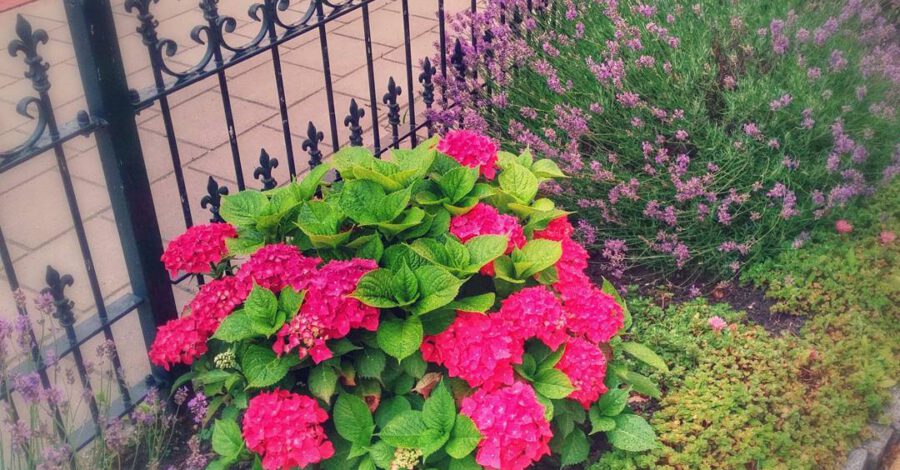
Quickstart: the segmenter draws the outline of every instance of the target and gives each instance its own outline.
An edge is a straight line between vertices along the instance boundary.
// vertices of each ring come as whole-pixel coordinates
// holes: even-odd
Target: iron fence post
[[[177,317],[177,310],[169,278],[160,260],[162,252],[162,241],[135,118],[135,111],[124,68],[110,0],[64,0],[65,8],[90,115],[103,123],[94,134],[121,242],[133,293],[144,301],[137,308],[143,334],[148,346],[154,338],[157,326]],[[164,378],[157,370],[153,372],[159,378]]]

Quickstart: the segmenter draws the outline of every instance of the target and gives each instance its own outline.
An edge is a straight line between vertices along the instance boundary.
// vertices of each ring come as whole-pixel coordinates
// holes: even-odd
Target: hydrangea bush
[[[580,208],[577,226],[580,239],[603,254],[615,273],[633,263],[665,269],[700,267],[729,274],[759,255],[771,255],[783,244],[801,245],[809,238],[806,231],[822,218],[830,224],[855,197],[869,194],[900,171],[896,110],[900,80],[900,50],[896,27],[896,10],[884,2],[857,0],[838,2],[739,2],[519,0],[490,0],[480,13],[460,15],[448,30],[449,44],[459,41],[446,75],[437,80],[449,106],[434,111],[431,117],[452,127],[460,122],[559,163],[572,179],[547,185],[565,208]]]
[[[647,377],[626,369],[621,352],[665,370],[665,365],[648,347],[620,339],[631,320],[615,289],[597,287],[586,274],[588,254],[574,239],[567,213],[539,194],[539,184],[564,176],[554,161],[503,152],[487,137],[461,129],[408,150],[395,149],[386,161],[361,148],[345,148],[302,180],[267,192],[247,191],[223,198],[220,214],[226,222],[193,227],[171,242],[162,259],[168,270],[209,276],[182,317],[161,327],[149,353],[153,363],[166,369],[187,364],[192,369],[177,380],[175,389],[190,380],[206,405],[204,421],[212,423],[211,444],[217,456],[212,469],[250,461],[267,470],[309,467],[367,469],[524,469],[546,457],[568,465],[586,460],[590,446],[587,433],[603,433],[612,445],[627,451],[643,451],[656,446],[652,428],[626,407],[631,391],[658,397],[659,391]],[[339,177],[333,184],[324,181],[331,164]]]

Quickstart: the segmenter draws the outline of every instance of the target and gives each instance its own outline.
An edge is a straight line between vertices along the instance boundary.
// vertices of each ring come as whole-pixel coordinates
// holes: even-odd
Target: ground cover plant
[[[152,363],[165,368],[191,365],[172,387],[183,395],[182,383],[192,382],[196,394],[188,406],[216,455],[207,468],[225,468],[243,461],[268,470],[306,467],[368,469],[448,468],[526,469],[542,459],[558,466],[585,462],[590,448],[589,433],[626,452],[641,452],[657,446],[651,426],[626,406],[632,391],[658,396],[654,383],[624,363],[625,354],[664,370],[667,366],[646,346],[618,337],[632,323],[616,292],[594,284],[586,273],[588,252],[571,238],[574,228],[550,199],[538,197],[539,183],[564,176],[553,161],[501,152],[492,140],[469,131],[454,131],[409,150],[394,149],[388,160],[377,159],[367,150],[350,146],[331,159],[340,179],[332,184],[323,179],[330,165],[319,166],[303,179],[267,192],[246,191],[223,198],[220,214],[226,222],[195,226],[171,242],[162,259],[169,271],[209,275],[182,317],[161,327],[149,353]]]
[[[446,76],[439,81],[449,105],[432,116],[450,127],[461,122],[498,137],[503,143],[554,159],[572,178],[546,187],[565,208],[579,208],[577,227],[581,240],[601,254],[614,273],[630,266],[650,267],[659,273],[688,267],[728,275],[756,259],[771,257],[791,242],[802,243],[816,224],[830,225],[855,197],[871,194],[900,170],[896,113],[900,75],[900,49],[896,27],[897,6],[874,1],[822,2],[559,1],[491,0],[480,14],[460,16],[449,34],[451,44],[459,40]]]
[[[746,315],[723,303],[713,305],[703,298],[662,309],[649,299],[635,299],[629,304],[635,317],[635,339],[651,343],[671,367],[671,372],[660,378],[665,395],[651,421],[663,446],[647,455],[629,456],[614,452],[605,455],[592,465],[591,470],[649,468],[840,468],[848,451],[858,442],[869,421],[880,416],[900,372],[900,327],[898,261],[900,247],[894,235],[899,227],[897,205],[900,186],[894,182],[865,207],[856,206],[848,222],[854,230],[843,234],[830,230],[812,234],[816,242],[783,253],[747,270],[745,279],[767,289],[779,310],[807,317],[804,327],[795,335],[787,331],[775,335],[748,321]]]

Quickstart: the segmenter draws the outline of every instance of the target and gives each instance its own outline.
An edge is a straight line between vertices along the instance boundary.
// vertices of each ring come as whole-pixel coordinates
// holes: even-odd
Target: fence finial
[[[263,184],[263,190],[267,190],[275,188],[277,185],[277,181],[272,176],[272,170],[278,167],[279,163],[278,158],[271,158],[265,149],[261,149],[259,160],[260,166],[256,168],[253,174],[254,178],[261,181]]]
[[[322,153],[319,148],[319,144],[324,140],[324,133],[318,130],[311,120],[308,125],[307,134],[307,138],[302,143],[302,149],[308,152],[310,156],[309,164],[310,168],[314,168],[322,163]]]
[[[360,119],[365,116],[365,110],[359,107],[355,99],[351,99],[349,113],[345,118],[344,125],[349,127],[350,133],[350,142],[351,146],[363,146],[362,129],[360,125]]]
[[[75,322],[73,308],[75,303],[65,296],[65,288],[74,285],[74,278],[68,274],[62,275],[55,269],[52,266],[48,265],[46,270],[45,281],[48,286],[41,291],[42,294],[48,294],[52,296],[55,308],[53,315],[60,323],[64,327],[71,327]]]
[[[219,214],[219,210],[221,203],[221,197],[229,194],[229,188],[222,186],[220,187],[216,180],[210,175],[207,185],[207,194],[203,196],[200,203],[202,208],[206,209],[208,208],[212,215],[209,222],[225,222]]]

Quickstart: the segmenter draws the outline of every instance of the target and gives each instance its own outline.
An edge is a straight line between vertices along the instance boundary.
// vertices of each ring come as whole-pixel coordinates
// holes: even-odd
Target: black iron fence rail
[[[291,5],[291,0],[259,0],[248,9],[248,17],[260,27],[252,39],[236,46],[229,41],[238,21],[218,13],[217,0],[196,0],[205,22],[194,27],[190,37],[204,48],[202,58],[192,66],[175,71],[166,61],[178,52],[179,44],[159,36],[153,10],[159,0],[126,0],[120,9],[134,16],[149,58],[154,84],[137,92],[128,86],[110,0],[65,0],[64,4],[87,105],[71,122],[58,124],[48,91],[51,85],[47,73],[49,66],[38,50],[50,38],[20,15],[9,53],[22,56],[35,94],[21,99],[17,112],[34,120],[34,128],[19,146],[0,152],[0,176],[32,159],[50,153],[54,155],[96,311],[76,324],[74,306],[65,291],[77,280],[47,265],[44,293],[52,297],[54,315],[66,334],[55,342],[40,345],[33,335],[29,362],[14,369],[18,373],[38,372],[44,388],[52,387],[44,351],[52,351],[55,356],[73,358],[82,388],[90,391],[91,385],[81,347],[99,335],[114,343],[112,325],[134,313],[138,317],[146,344],[152,342],[158,325],[178,316],[172,286],[193,276],[169,277],[160,262],[162,241],[135,116],[147,108],[159,106],[186,228],[194,224],[191,208],[196,204],[210,212],[210,220],[217,221],[221,196],[248,186],[242,170],[248,159],[240,154],[226,71],[253,58],[269,53],[290,178],[299,174],[291,127],[300,125],[307,131],[299,146],[308,156],[309,168],[323,163],[322,144],[337,152],[341,141],[339,123],[344,125],[350,145],[365,146],[364,127],[370,123],[370,145],[378,155],[408,143],[416,145],[419,133],[432,132],[432,123],[416,114],[417,100],[429,110],[435,102],[435,76],[447,73],[449,63],[454,62],[452,73],[467,74],[459,56],[448,56],[445,0],[400,0],[401,25],[372,24],[371,6],[382,0],[308,0],[308,6],[292,24],[282,20]],[[214,76],[218,81],[237,188],[226,188],[210,176],[202,200],[189,199],[181,162],[177,132],[168,97]],[[107,304],[102,295],[63,144],[79,136],[95,139],[128,271],[130,292]],[[302,36],[318,32],[323,69],[322,74],[327,100],[327,123],[290,122],[281,65],[280,47]],[[368,99],[351,99],[346,114],[338,111],[332,80],[327,25],[350,14],[359,14],[362,22]],[[403,27],[404,75],[390,78],[387,83],[376,83],[372,27]],[[412,57],[409,1],[435,3],[439,33],[437,57]],[[108,412],[116,417],[126,413],[143,398],[151,384],[167,380],[161,370],[134,386],[126,385],[117,353],[113,352],[118,397]],[[278,185],[271,172],[280,162],[262,148],[253,175],[262,190]],[[77,434],[72,446],[80,449],[96,435],[103,421],[97,403],[90,401],[91,418]],[[11,290],[18,295],[21,291],[15,265],[0,226],[0,259]],[[14,386],[0,382],[0,397],[15,415]],[[16,307],[19,317],[29,318],[28,306],[20,302]],[[401,108],[406,106],[407,121],[402,123]],[[382,114],[389,132],[382,136]]]

